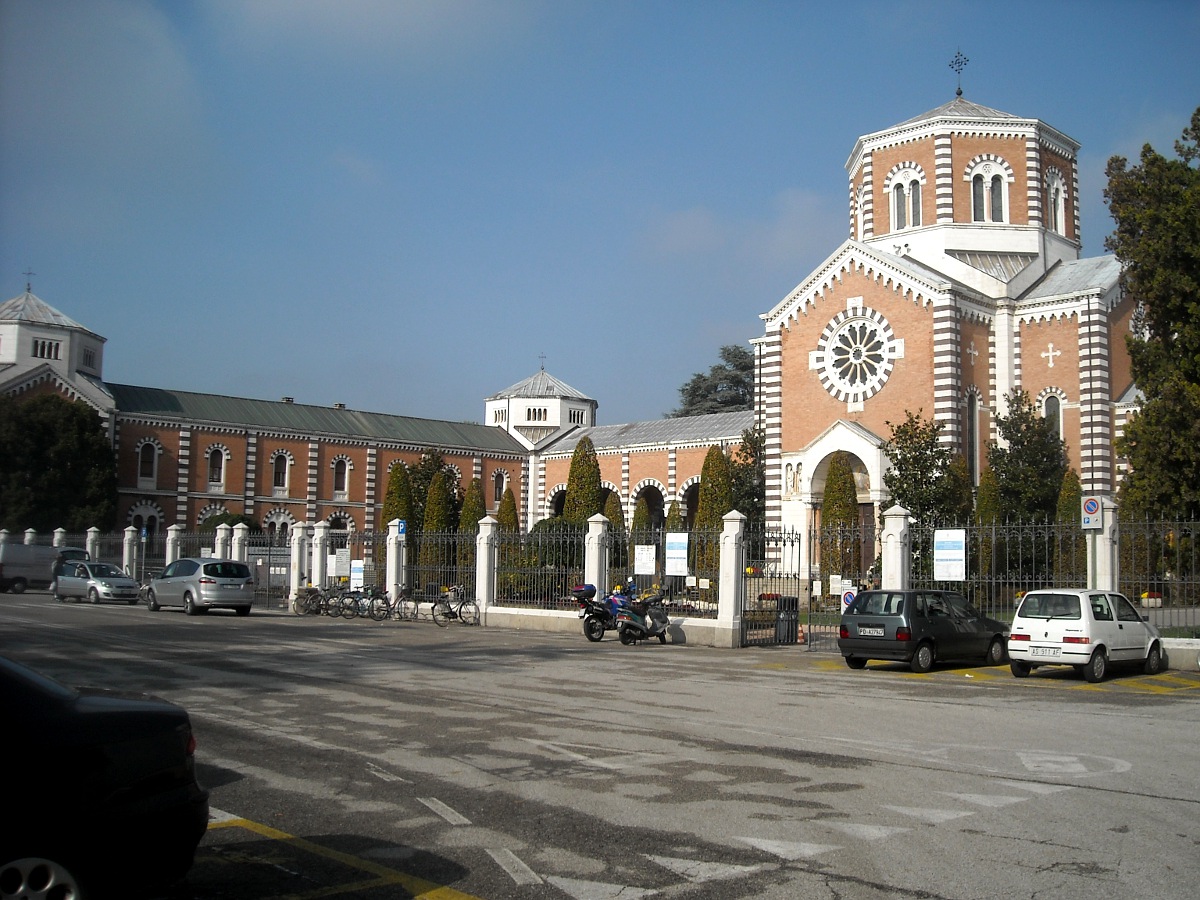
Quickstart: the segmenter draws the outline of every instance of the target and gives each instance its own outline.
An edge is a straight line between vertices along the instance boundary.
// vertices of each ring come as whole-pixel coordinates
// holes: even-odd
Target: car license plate
[[[1061,648],[1057,647],[1044,647],[1034,646],[1030,648],[1030,656],[1037,657],[1056,657],[1060,656]]]
[[[881,626],[859,626],[858,633],[860,636],[879,637],[884,637],[884,628]]]
[[[226,589],[241,589],[243,585],[239,584],[225,584],[221,586]]]

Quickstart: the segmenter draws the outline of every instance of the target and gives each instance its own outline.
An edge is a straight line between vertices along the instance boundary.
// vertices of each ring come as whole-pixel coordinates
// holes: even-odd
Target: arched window
[[[138,476],[140,480],[153,481],[156,476],[157,447],[152,443],[144,443],[139,450],[139,474]]]
[[[885,189],[890,191],[891,224],[893,232],[922,226],[922,205],[921,194],[923,173],[919,165],[913,162],[905,162],[899,164],[890,171],[884,182]]]
[[[1008,184],[1014,178],[1011,168],[1005,160],[989,155],[978,157],[967,166],[964,178],[971,183],[971,221],[981,223],[987,222],[1000,223],[1009,221],[1008,208]]]
[[[1051,231],[1062,235],[1066,235],[1066,208],[1065,199],[1066,195],[1065,184],[1062,174],[1057,168],[1052,168],[1047,172],[1046,187],[1047,224]]]
[[[966,420],[965,424],[966,454],[972,486],[977,485],[979,480],[978,435],[978,400],[975,394],[971,393],[967,398]]]
[[[1043,404],[1043,416],[1046,421],[1051,427],[1056,435],[1061,438],[1062,434],[1061,405],[1061,399],[1056,395],[1050,394],[1045,397]]]
[[[334,465],[334,491],[335,495],[343,495],[347,493],[347,462],[343,459],[338,459]]]
[[[900,230],[907,227],[906,212],[905,190],[902,184],[897,183],[893,189],[893,210],[894,230]]]
[[[912,180],[909,185],[909,191],[911,207],[911,223],[912,227],[919,227],[922,223],[921,193],[919,180]]]
[[[498,504],[502,501],[504,492],[506,479],[504,471],[498,471],[493,475],[494,480],[493,503]]]
[[[224,453],[222,449],[218,448],[213,448],[208,455],[208,482],[210,486],[215,486],[222,485],[224,481]]]
[[[272,471],[273,469],[272,480],[274,493],[286,495],[288,484],[289,459],[284,453],[277,453],[273,460]]]

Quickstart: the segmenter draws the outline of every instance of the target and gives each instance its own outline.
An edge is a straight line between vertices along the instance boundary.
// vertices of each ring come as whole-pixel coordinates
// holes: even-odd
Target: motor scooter
[[[571,592],[579,607],[579,615],[582,620],[583,633],[590,642],[597,642],[603,639],[604,632],[617,627],[617,614],[626,601],[617,591],[602,599],[596,599],[596,589],[594,585],[585,584],[574,587]]]
[[[664,645],[667,641],[667,629],[670,623],[663,601],[663,594],[659,592],[640,600],[632,600],[617,613],[617,626],[619,638],[622,644],[628,645],[655,637]]]

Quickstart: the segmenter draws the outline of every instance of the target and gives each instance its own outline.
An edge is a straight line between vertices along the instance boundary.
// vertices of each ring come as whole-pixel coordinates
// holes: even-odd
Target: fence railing
[[[576,605],[570,594],[571,588],[583,582],[585,529],[572,526],[565,526],[556,530],[525,533],[499,532],[497,545],[496,597],[493,602],[496,606],[541,609],[573,609]],[[598,591],[604,590],[604,585],[596,585]]]

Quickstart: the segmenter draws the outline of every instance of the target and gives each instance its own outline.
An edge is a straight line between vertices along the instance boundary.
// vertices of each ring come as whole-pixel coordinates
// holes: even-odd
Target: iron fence
[[[571,588],[583,582],[584,555],[586,531],[583,527],[561,526],[555,530],[537,531],[523,534],[503,531],[498,534],[496,597],[493,605],[508,607],[521,607],[541,609],[576,609],[576,604],[570,593]],[[604,590],[604,586],[596,585],[598,591]]]
[[[625,583],[632,577],[638,593],[661,589],[669,605],[671,615],[695,618],[716,618],[719,574],[720,529],[701,529],[688,532],[686,564],[689,575],[666,575],[668,532],[662,528],[645,529],[613,529],[608,532],[609,587]]]
[[[422,532],[408,535],[408,569],[405,574],[407,587],[419,601],[428,602],[438,598],[449,586],[460,585],[465,588],[468,597],[476,597],[476,535],[472,532],[447,531],[443,532]],[[379,561],[375,584],[384,589],[382,582],[385,578],[385,562]],[[385,553],[386,533],[379,533],[380,553]]]

